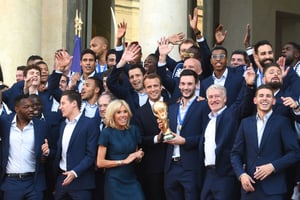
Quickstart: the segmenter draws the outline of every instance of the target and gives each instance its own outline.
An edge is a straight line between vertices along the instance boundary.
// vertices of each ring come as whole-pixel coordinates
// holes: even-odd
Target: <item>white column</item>
[[[189,27],[188,21],[187,6],[188,2],[183,0],[140,0],[140,15],[139,38],[139,42],[141,43],[143,50],[143,58],[146,58],[147,55],[155,51],[157,47],[157,40],[163,36],[168,36],[175,33],[184,32],[186,35],[187,27]],[[179,60],[178,49],[176,45],[170,55],[177,60],[178,58]]]
[[[0,0],[0,8],[1,18],[0,23],[1,33],[0,42],[1,46],[0,55],[0,64],[1,64],[4,76],[4,80],[6,84],[10,85],[15,82],[15,77],[16,67],[20,65],[25,65],[28,57],[33,54],[40,54],[41,38],[41,0],[20,1]]]

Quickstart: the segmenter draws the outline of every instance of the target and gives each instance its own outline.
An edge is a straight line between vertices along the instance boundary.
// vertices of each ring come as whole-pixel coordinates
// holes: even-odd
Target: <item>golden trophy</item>
[[[170,129],[169,128],[169,124],[167,116],[168,116],[167,110],[167,106],[164,102],[160,101],[158,101],[154,103],[153,108],[153,112],[156,117],[162,122],[163,126],[161,129],[161,130],[163,134],[163,141],[170,140],[174,138]]]

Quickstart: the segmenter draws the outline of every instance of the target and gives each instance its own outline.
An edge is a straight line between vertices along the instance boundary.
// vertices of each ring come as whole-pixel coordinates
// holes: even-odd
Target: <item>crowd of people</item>
[[[73,58],[67,50],[59,49],[54,53],[55,61],[51,75],[47,63],[40,55],[29,56],[26,65],[17,67],[16,76],[16,83],[11,86],[1,87],[0,130],[1,146],[0,179],[1,199],[60,200],[74,199],[79,200],[97,199],[172,200],[233,200],[244,199],[285,200],[297,195],[300,178],[300,151],[299,147],[300,135],[300,45],[295,42],[288,42],[282,48],[281,56],[276,62],[271,42],[267,40],[256,41],[254,45],[250,45],[250,25],[247,25],[244,42],[245,50],[234,50],[230,56],[223,45],[227,35],[222,24],[217,27],[215,33],[215,46],[211,49],[197,27],[198,11],[195,7],[193,14],[189,16],[189,24],[194,34],[191,39],[180,33],[158,39],[157,48],[142,61],[142,49],[137,41],[124,46],[127,25],[124,21],[118,24],[116,48],[109,49],[109,41],[101,36],[94,36],[90,42],[90,48],[82,50],[80,60],[81,72],[73,72],[71,66]],[[176,61],[168,55],[177,44],[180,60]],[[161,102],[159,114],[153,108]]]

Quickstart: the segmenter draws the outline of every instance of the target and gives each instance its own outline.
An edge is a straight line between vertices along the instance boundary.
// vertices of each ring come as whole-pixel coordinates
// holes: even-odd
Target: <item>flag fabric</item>
[[[80,60],[81,52],[81,38],[76,35],[75,36],[75,43],[73,53],[73,58],[71,67],[71,71],[74,72],[81,72]]]

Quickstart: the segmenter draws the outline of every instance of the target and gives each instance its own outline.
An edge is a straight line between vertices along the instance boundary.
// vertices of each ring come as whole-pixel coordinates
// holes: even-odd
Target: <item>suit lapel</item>
[[[271,134],[272,132],[271,128],[272,126],[268,124],[272,123],[273,118],[272,116],[274,115],[271,115],[267,122],[265,126],[265,129],[264,129],[261,141],[259,150],[261,151],[268,140],[268,138]]]
[[[145,107],[145,113],[153,113],[151,105],[149,102],[149,100],[148,100]],[[155,116],[154,115],[154,114],[147,116],[147,117],[151,118],[148,120],[151,120],[150,124],[157,124],[157,121]]]
[[[80,130],[82,126],[80,126],[80,124],[84,124],[83,119],[84,119],[84,115],[81,115],[81,116],[78,121],[74,129],[69,142],[68,148],[67,152],[68,151],[70,147],[79,133],[80,133]]]
[[[198,103],[196,99],[194,99],[194,100],[188,109],[183,120],[182,127],[183,129],[189,119],[192,115],[192,113],[194,109],[193,109],[196,105]]]

